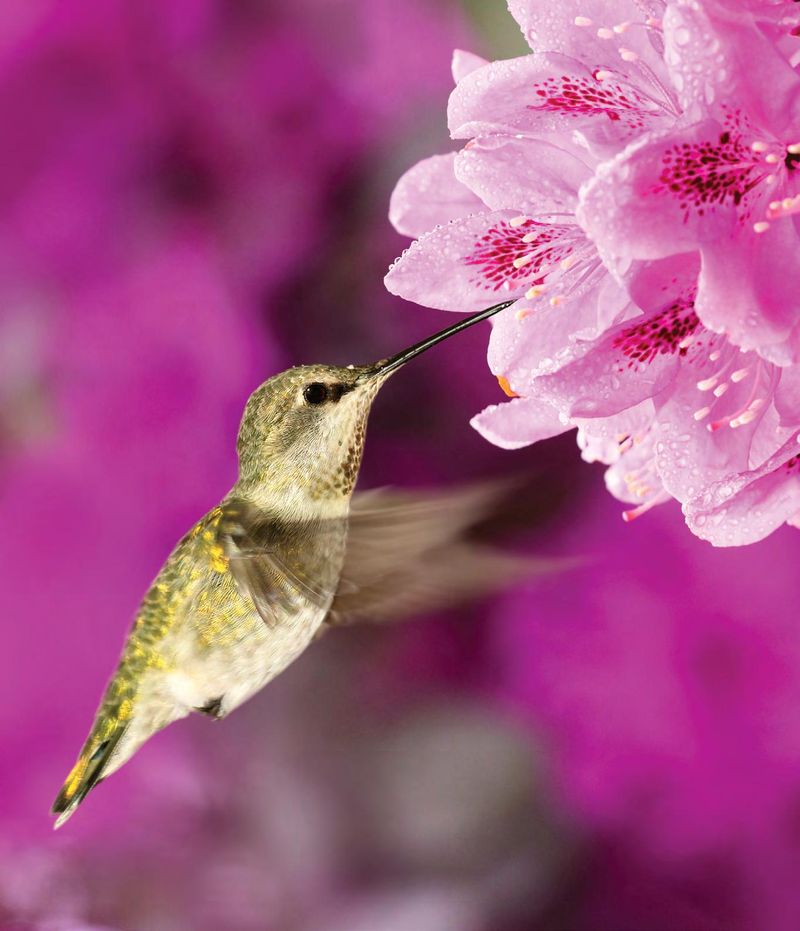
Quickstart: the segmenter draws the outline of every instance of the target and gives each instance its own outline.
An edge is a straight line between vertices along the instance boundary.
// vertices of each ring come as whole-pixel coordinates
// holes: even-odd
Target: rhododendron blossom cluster
[[[475,429],[501,447],[516,448],[576,428],[583,458],[608,464],[606,483],[612,494],[631,505],[623,514],[628,520],[669,499],[678,499],[693,533],[720,546],[755,542],[785,522],[800,523],[800,4],[789,0],[509,0],[509,6],[533,51],[521,58],[491,62],[457,51],[447,119],[452,137],[466,142],[460,152],[431,157],[406,172],[393,194],[390,216],[398,231],[418,238],[389,271],[386,281],[391,292],[432,307],[465,313],[505,299],[515,303],[495,318],[488,351],[489,364],[509,398],[474,417]]]

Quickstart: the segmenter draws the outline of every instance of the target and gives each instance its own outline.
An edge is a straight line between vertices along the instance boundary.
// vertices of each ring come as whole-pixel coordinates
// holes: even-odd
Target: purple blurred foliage
[[[509,596],[494,610],[489,651],[496,692],[537,730],[548,749],[560,803],[601,845],[583,901],[572,915],[568,927],[590,931],[623,928],[795,928],[800,920],[800,898],[791,877],[800,866],[800,715],[800,641],[792,603],[797,579],[794,534],[787,528],[747,551],[720,551],[686,536],[677,507],[661,510],[635,526],[613,519],[613,506],[598,497],[553,542],[553,548],[587,560],[564,578],[542,581],[533,599],[524,593]]]

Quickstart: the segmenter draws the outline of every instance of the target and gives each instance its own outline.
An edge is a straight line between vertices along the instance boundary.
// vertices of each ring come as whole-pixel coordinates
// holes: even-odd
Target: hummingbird
[[[467,317],[399,353],[370,365],[301,365],[278,374],[258,386],[246,403],[237,438],[238,478],[230,492],[179,541],[142,600],[117,667],[105,691],[87,739],[52,808],[61,827],[97,784],[121,767],[156,732],[194,711],[221,720],[284,670],[326,629],[359,620],[397,617],[486,592],[508,578],[512,559],[469,542],[464,533],[489,509],[498,489],[486,484],[438,494],[383,490],[353,494],[364,448],[367,419],[376,394],[389,377],[425,350],[511,306],[506,301]]]

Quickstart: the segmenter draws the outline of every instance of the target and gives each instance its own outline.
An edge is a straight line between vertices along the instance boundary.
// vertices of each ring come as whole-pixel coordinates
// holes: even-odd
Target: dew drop
[[[674,40],[677,45],[681,46],[685,46],[689,44],[691,40],[691,34],[688,28],[683,25],[674,31]]]

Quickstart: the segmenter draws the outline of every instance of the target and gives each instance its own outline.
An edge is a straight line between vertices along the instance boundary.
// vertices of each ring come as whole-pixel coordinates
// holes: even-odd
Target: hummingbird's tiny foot
[[[223,695],[208,702],[204,705],[195,709],[198,712],[206,715],[218,720],[224,716],[222,708]]]

